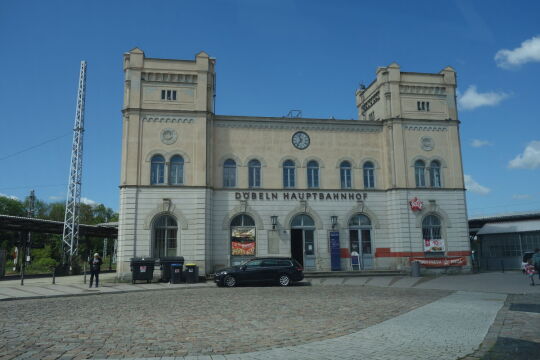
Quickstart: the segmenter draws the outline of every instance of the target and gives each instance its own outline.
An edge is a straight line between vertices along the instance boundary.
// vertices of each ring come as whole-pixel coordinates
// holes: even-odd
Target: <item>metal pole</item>
[[[87,281],[86,282],[87,277],[86,270],[86,263],[84,263],[83,266],[84,279],[83,281],[85,285]]]
[[[55,267],[53,267],[52,280],[52,284],[55,284]]]

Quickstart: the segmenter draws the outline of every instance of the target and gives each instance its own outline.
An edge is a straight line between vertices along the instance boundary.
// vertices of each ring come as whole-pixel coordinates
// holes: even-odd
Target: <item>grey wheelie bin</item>
[[[130,266],[132,274],[132,283],[138,280],[146,280],[148,284],[152,281],[155,263],[155,259],[151,258],[140,257],[130,258]]]

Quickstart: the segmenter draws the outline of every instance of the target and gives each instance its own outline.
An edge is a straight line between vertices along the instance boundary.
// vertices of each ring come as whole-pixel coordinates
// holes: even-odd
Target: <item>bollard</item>
[[[420,262],[418,261],[412,261],[411,264],[411,276],[414,277],[420,277]]]
[[[86,264],[83,265],[84,281],[83,279],[85,285],[87,283],[86,278],[87,277],[86,270]]]
[[[504,262],[505,261],[501,260],[501,265],[502,273],[504,273],[505,272],[504,267]]]
[[[55,284],[55,268],[51,269],[53,270],[52,275],[52,284]]]

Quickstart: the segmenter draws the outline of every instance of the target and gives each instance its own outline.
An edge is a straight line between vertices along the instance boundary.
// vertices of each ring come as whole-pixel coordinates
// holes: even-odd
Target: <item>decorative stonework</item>
[[[406,94],[429,95],[433,95],[446,96],[446,88],[444,87],[419,86],[404,85],[400,85],[400,93],[402,94]]]
[[[406,125],[403,127],[407,130],[414,131],[447,131],[448,129],[447,127],[443,126],[439,126],[419,125]]]
[[[359,125],[343,124],[317,124],[289,123],[267,122],[243,121],[229,121],[221,120],[215,122],[215,127],[230,128],[243,128],[266,129],[304,130],[311,130],[349,132],[363,132],[374,133],[382,131],[382,126]]]
[[[191,74],[181,74],[154,72],[143,72],[141,75],[142,80],[146,81],[163,82],[176,83],[193,84],[197,84],[197,75]]]
[[[426,151],[430,151],[433,150],[434,146],[434,142],[432,138],[430,137],[422,137],[420,140],[420,144],[422,149]]]
[[[166,128],[161,131],[161,136],[160,134],[161,140],[165,145],[170,145],[175,143],[177,139],[177,133],[174,129]]]
[[[171,116],[160,116],[148,115],[143,117],[143,121],[147,122],[164,123],[192,123],[194,122],[194,118],[190,118]]]

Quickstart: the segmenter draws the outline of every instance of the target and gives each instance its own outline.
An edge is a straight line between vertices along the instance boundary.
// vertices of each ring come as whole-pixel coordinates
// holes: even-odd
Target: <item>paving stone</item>
[[[257,350],[267,350],[337,338],[366,328],[417,308],[448,295],[447,291],[421,291],[414,289],[368,288],[357,286],[309,286],[275,287],[262,287],[216,288],[185,288],[112,294],[102,294],[98,296],[68,297],[0,302],[0,325],[0,337],[5,345],[5,357],[22,355],[30,351],[39,351],[39,357],[60,358],[121,358],[203,356],[224,356],[228,358],[253,359],[247,354]],[[294,357],[309,358],[306,354],[296,351]],[[264,354],[257,354],[263,358],[270,358]]]

